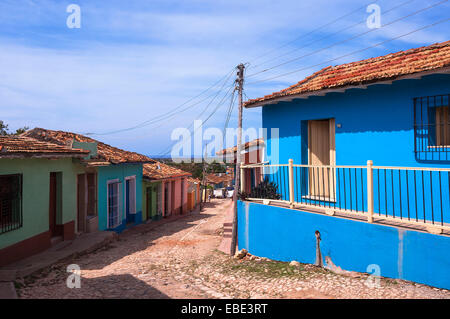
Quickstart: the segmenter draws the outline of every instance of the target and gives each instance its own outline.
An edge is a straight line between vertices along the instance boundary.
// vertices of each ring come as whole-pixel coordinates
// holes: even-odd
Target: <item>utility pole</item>
[[[237,143],[236,160],[235,181],[235,185],[233,195],[233,216],[232,233],[230,255],[234,255],[236,251],[237,233],[237,201],[238,197],[237,194],[240,190],[240,180],[241,154],[242,132],[242,121],[243,99],[244,70],[245,67],[244,64],[239,64],[237,67],[237,77],[236,82],[238,90],[238,118]]]
[[[206,144],[205,154],[202,160],[203,167],[202,168],[203,175],[202,178],[202,184],[203,188],[201,191],[201,199],[200,203],[201,203],[200,207],[200,211],[202,211],[204,204],[204,202],[206,202],[206,195],[207,190],[206,185],[206,163],[205,159],[207,156],[207,146]]]

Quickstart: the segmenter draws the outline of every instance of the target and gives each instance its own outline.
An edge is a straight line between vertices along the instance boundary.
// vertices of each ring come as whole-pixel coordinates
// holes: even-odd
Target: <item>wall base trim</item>
[[[0,250],[0,266],[4,266],[11,263],[41,252],[51,247],[51,237],[50,230],[21,241]]]

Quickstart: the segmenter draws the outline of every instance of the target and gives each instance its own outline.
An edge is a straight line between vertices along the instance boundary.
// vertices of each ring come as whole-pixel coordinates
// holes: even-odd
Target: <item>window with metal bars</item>
[[[8,232],[22,227],[23,222],[22,213],[22,175],[18,174],[14,175],[0,175],[0,234]]]
[[[415,146],[415,152],[417,160],[430,161],[450,161],[450,121],[449,98],[450,94],[445,95],[439,95],[414,98],[414,124]]]

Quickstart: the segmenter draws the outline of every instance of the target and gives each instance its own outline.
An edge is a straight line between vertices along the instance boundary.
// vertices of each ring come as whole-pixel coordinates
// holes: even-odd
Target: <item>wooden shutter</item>
[[[436,145],[439,146],[449,146],[450,144],[450,120],[449,107],[447,106],[445,107],[437,107],[436,110]]]

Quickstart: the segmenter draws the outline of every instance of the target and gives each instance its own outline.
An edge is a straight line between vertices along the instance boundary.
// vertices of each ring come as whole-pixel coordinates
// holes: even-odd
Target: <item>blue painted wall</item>
[[[382,225],[370,224],[353,220],[265,205],[239,201],[238,206],[238,245],[239,249],[245,248],[252,254],[286,262],[294,260],[304,263],[314,263],[316,256],[316,244],[315,231],[319,231],[322,239],[320,244],[324,265],[326,256],[332,259],[333,264],[349,271],[366,272],[369,265],[376,264],[380,266],[381,276],[386,277],[403,279],[442,288],[450,289],[450,277],[448,273],[450,266],[450,238],[427,233],[407,230]]]
[[[142,222],[142,173],[143,171],[142,164],[119,164],[117,165],[111,165],[98,168],[97,175],[98,173],[98,204],[99,226],[99,230],[113,230],[119,232],[123,231],[127,226],[126,213],[126,209],[125,205],[126,201],[125,182],[125,178],[129,176],[136,176],[136,213],[133,219],[129,219],[128,226],[136,225]],[[118,179],[121,183],[121,205],[122,221],[121,225],[114,229],[108,229],[107,218],[107,181]]]
[[[365,89],[352,89],[342,93],[330,93],[324,96],[313,97],[264,106],[262,110],[263,127],[268,129],[268,152],[271,148],[270,128],[279,128],[280,140],[280,163],[287,163],[290,157],[298,164],[307,164],[307,157],[304,153],[305,141],[302,141],[302,121],[334,118],[337,124],[341,124],[341,128],[336,128],[336,165],[366,165],[367,160],[373,160],[374,165],[387,166],[403,166],[450,167],[450,163],[434,162],[435,163],[422,162],[415,157],[414,150],[414,131],[413,98],[417,97],[450,93],[450,75],[432,75],[419,80],[404,80],[395,82],[391,85],[373,85]],[[307,132],[304,128],[303,135]]]
[[[450,161],[431,160],[414,154],[414,97],[429,96],[450,93],[450,75],[431,75],[418,80],[405,80],[397,81],[390,85],[373,85],[365,89],[352,89],[342,93],[330,93],[325,95],[264,106],[262,110],[263,127],[268,129],[267,150],[269,159],[272,151],[271,128],[279,128],[279,163],[286,164],[291,157],[295,164],[308,164],[308,150],[307,121],[334,118],[336,123],[341,125],[335,129],[336,157],[336,165],[366,165],[369,159],[377,166],[436,167],[450,168]],[[444,172],[441,176],[437,173],[421,175],[414,176],[412,172],[399,176],[397,171],[391,173],[387,172],[387,184],[385,188],[383,171],[374,171],[374,190],[379,191],[374,198],[375,212],[397,216],[401,213],[403,217],[433,220],[438,223],[450,221],[450,174]],[[366,174],[365,169],[356,171],[346,171],[345,196],[344,189],[343,170],[336,179],[337,186],[341,185],[342,194],[337,194],[337,206],[355,209],[358,204],[358,210],[367,209]],[[283,200],[288,198],[287,167],[272,175],[271,179],[277,182]],[[296,198],[307,195],[309,187],[298,171]],[[407,188],[412,196],[415,190],[414,197],[406,194]],[[434,201],[429,198],[432,192]],[[307,179],[309,173],[303,172]],[[323,203],[332,206],[335,203]],[[348,184],[351,178],[352,185]],[[397,200],[391,201],[394,196]],[[398,199],[401,192],[402,198]]]

